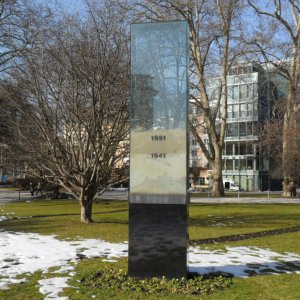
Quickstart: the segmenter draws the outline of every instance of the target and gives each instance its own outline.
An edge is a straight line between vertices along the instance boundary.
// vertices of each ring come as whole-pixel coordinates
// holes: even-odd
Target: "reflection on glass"
[[[131,114],[131,128],[139,131],[152,129],[152,130],[186,128],[187,82],[187,26],[185,22],[176,22],[150,23],[132,25],[131,58],[132,56],[131,67],[132,97]]]
[[[131,32],[131,132],[130,183],[131,201],[135,202],[144,201],[145,197],[139,197],[139,195],[147,195],[146,203],[157,203],[154,201],[168,202],[168,196],[158,197],[156,195],[180,195],[179,203],[186,202],[187,176],[187,91],[188,85],[187,81],[188,51],[188,28],[186,22],[176,21],[172,22],[149,23],[132,25]]]

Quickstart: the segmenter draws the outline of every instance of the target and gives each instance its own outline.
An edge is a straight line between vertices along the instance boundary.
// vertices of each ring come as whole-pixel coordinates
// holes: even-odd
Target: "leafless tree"
[[[142,15],[149,20],[173,20],[177,19],[186,20],[188,24],[190,32],[191,64],[191,75],[190,80],[193,102],[198,108],[203,118],[190,119],[190,128],[212,168],[213,188],[212,192],[214,196],[219,196],[224,194],[222,179],[222,153],[226,128],[227,110],[227,79],[228,71],[233,62],[237,57],[240,46],[237,38],[240,24],[238,18],[241,7],[239,0],[213,1],[204,0],[192,1],[166,0],[162,1],[154,0],[145,0],[139,2],[138,6],[142,11]],[[208,134],[210,147],[207,149],[201,137],[201,131],[205,130]],[[197,122],[201,119],[204,122]]]
[[[32,18],[33,8],[26,5],[25,1],[13,0],[1,0],[0,3],[0,72],[2,73],[11,67],[10,61],[17,57],[33,42],[34,36],[32,29],[32,24],[30,21]]]
[[[16,0],[0,0],[0,67],[1,81],[5,79],[8,71],[12,68],[20,56],[30,48],[35,39],[36,34],[34,30],[35,19],[34,14],[35,8],[27,3],[26,1]],[[0,177],[2,180],[3,169],[6,163],[6,158],[9,154],[6,141],[9,136],[9,127],[7,121],[7,116],[11,114],[11,109],[2,92],[1,91],[0,108]]]
[[[92,222],[92,204],[98,189],[103,192],[106,188],[120,180],[117,166],[127,157],[128,151],[128,47],[128,33],[123,21],[123,17],[112,3],[105,2],[88,7],[86,19],[65,15],[58,21],[54,22],[39,35],[39,42],[34,49],[24,57],[23,63],[13,75],[13,88],[7,89],[7,94],[18,110],[17,141],[11,150],[23,160],[27,162],[27,173],[45,178],[49,181],[60,185],[78,199],[81,207],[81,222],[86,223]]]
[[[286,81],[288,89],[283,112],[283,120],[282,131],[278,132],[282,139],[282,176],[284,180],[283,188],[285,190],[289,183],[296,180],[293,166],[293,162],[299,155],[295,152],[292,156],[291,149],[297,148],[297,135],[294,134],[299,130],[298,116],[300,109],[300,14],[300,2],[296,0],[283,1],[279,0],[268,1],[267,5],[257,1],[248,0],[248,3],[258,17],[256,29],[253,33],[252,39],[249,39],[249,44],[254,44],[266,63],[269,70],[278,74],[283,77]]]

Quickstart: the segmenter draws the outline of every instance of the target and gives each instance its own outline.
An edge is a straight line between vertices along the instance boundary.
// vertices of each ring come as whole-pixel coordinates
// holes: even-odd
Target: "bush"
[[[150,294],[159,295],[179,294],[186,295],[199,295],[210,294],[217,290],[221,290],[227,288],[232,284],[232,280],[231,276],[226,276],[226,274],[214,273],[208,275],[210,276],[193,276],[189,279],[184,278],[178,279],[168,279],[164,277],[160,278],[155,277],[147,279],[140,279],[129,277],[127,271],[123,269],[117,270],[108,268],[102,271],[94,272],[85,275],[81,280],[82,284],[91,288],[106,289],[110,289],[118,292]]]

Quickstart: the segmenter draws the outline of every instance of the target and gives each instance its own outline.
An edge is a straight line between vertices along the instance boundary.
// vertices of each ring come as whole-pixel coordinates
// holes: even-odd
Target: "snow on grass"
[[[23,282],[26,280],[25,275],[39,271],[47,272],[47,270],[53,267],[61,267],[54,274],[67,273],[68,277],[56,277],[39,281],[41,286],[40,291],[42,294],[46,295],[46,299],[61,299],[56,297],[67,284],[67,278],[75,274],[71,271],[75,270],[73,266],[79,259],[85,258],[102,257],[109,259],[127,256],[127,252],[128,244],[124,243],[120,244],[114,243],[109,243],[104,241],[93,239],[80,240],[75,242],[57,240],[54,236],[44,236],[39,234],[14,232],[0,231],[0,289],[5,289],[9,288],[9,284],[16,283],[16,276],[24,275],[24,279],[17,279]]]
[[[39,290],[41,294],[45,295],[47,296],[43,299],[49,300],[47,299],[66,300],[70,299],[67,297],[59,297],[59,293],[65,288],[69,287],[70,286],[66,283],[69,279],[69,277],[53,277],[55,278],[51,278],[40,280],[38,281],[41,286]]]
[[[60,292],[65,288],[69,286],[67,282],[74,274],[75,265],[80,259],[87,258],[103,257],[103,260],[107,262],[114,262],[118,258],[127,256],[128,248],[128,242],[118,243],[111,243],[95,239],[78,239],[77,241],[59,240],[54,236],[47,236],[31,233],[11,232],[0,230],[0,289],[8,289],[10,284],[19,284],[27,281],[28,274],[38,271],[45,273],[49,273],[49,269],[54,267],[59,268],[55,271],[51,272],[53,278],[39,279],[40,291],[45,297],[44,299],[54,299],[67,300],[68,298],[59,296]],[[190,247],[188,256],[189,260],[189,271],[201,274],[212,272],[227,272],[232,274],[237,277],[245,277],[262,274],[296,273],[300,274],[300,255],[292,253],[288,253],[280,254],[268,249],[263,249],[255,247],[227,247],[225,251],[221,250],[207,251],[209,250],[203,250],[199,247]],[[11,219],[10,214],[6,214],[6,216],[0,216],[0,221]]]
[[[208,251],[202,250],[198,247],[192,247],[189,252],[189,268],[191,272],[195,272],[202,274],[212,272],[222,272],[231,273],[237,277],[245,277],[262,274],[269,274],[292,273],[292,272],[300,274],[300,255],[289,253],[281,254],[267,249],[263,249],[256,247],[226,247],[226,251],[214,250],[216,251]]]
[[[55,236],[44,236],[40,234],[0,231],[0,246],[1,250],[0,255],[0,289],[5,289],[9,288],[9,284],[25,282],[26,280],[25,275],[40,270],[46,272],[52,267],[59,267],[59,269],[53,272],[54,275],[64,274],[63,277],[56,277],[39,280],[40,292],[45,295],[45,299],[59,299],[63,300],[68,298],[58,296],[63,289],[68,286],[67,282],[70,277],[74,275],[74,265],[80,259],[84,258],[103,257],[107,261],[114,261],[118,258],[127,256],[128,243],[109,243],[101,240],[91,239],[72,241],[62,241],[55,238]],[[189,271],[201,274],[218,271],[231,273],[235,276],[240,277],[247,277],[252,275],[276,273],[300,273],[300,255],[290,253],[280,254],[270,250],[253,247],[228,247],[226,251],[220,250],[209,251],[200,249],[199,247],[191,247],[189,250]],[[19,276],[24,274],[24,278],[15,279]]]

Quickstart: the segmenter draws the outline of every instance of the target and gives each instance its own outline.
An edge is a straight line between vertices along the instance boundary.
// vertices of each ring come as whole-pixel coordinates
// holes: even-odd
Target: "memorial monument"
[[[187,194],[188,170],[187,162],[188,154],[187,128],[188,90],[188,27],[186,22],[182,21],[135,24],[131,26],[131,128],[129,221],[129,275],[142,278],[146,277],[161,276],[181,278],[187,275],[187,245],[188,241],[187,226],[187,208],[188,198]]]

